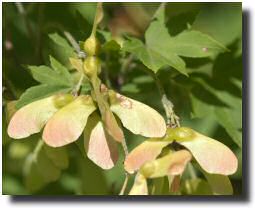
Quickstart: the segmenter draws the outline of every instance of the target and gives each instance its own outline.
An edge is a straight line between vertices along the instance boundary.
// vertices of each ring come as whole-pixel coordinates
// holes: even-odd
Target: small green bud
[[[92,36],[88,38],[84,43],[84,51],[88,54],[86,55],[91,56],[98,55],[100,51],[100,43],[96,37]]]
[[[56,95],[54,101],[54,103],[57,108],[61,108],[68,104],[74,100],[74,96],[70,94],[58,94],[60,95]]]
[[[91,77],[96,74],[99,74],[101,69],[100,59],[99,58],[92,56],[90,56],[86,58],[83,64],[83,69],[85,73],[88,77]]]
[[[81,103],[85,105],[94,105],[94,103],[92,97],[89,95],[81,95],[80,97],[79,95],[80,101]]]

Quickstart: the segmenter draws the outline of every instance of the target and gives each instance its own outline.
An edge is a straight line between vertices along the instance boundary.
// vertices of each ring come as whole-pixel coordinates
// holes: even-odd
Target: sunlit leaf
[[[59,71],[52,70],[52,69],[46,66],[28,66],[28,67],[30,70],[34,79],[43,84],[52,85],[57,85],[62,86],[69,87],[73,86],[71,82],[67,82],[65,78],[59,73]]]
[[[186,75],[187,74],[185,68],[185,62],[179,57],[175,54],[169,53],[165,54],[165,53],[154,50],[154,48],[147,47],[143,42],[138,39],[134,38],[129,38],[128,40],[123,43],[123,45],[122,49],[135,55],[143,64],[156,73],[161,67],[169,65],[175,68],[180,72]]]
[[[218,53],[218,52],[222,52],[227,51],[227,48],[223,45],[212,38],[208,35],[202,33],[198,31],[190,30],[186,30],[188,31],[184,31],[171,39],[168,43],[171,48],[172,51],[181,56],[197,58],[195,57],[206,57],[211,56]]]
[[[192,26],[192,28],[199,30],[205,33],[210,35],[217,40],[227,45],[234,41],[236,39],[241,36],[242,32],[242,5],[237,2],[236,3],[226,4],[227,3],[216,4],[204,7],[200,11],[195,20]],[[228,24],[228,28],[226,31],[226,21]],[[220,21],[224,19],[224,22]]]
[[[71,75],[66,67],[64,66],[54,58],[51,56],[50,55],[50,59],[51,67],[57,72],[58,72],[60,77],[69,84],[72,85],[72,79]],[[55,82],[54,84],[56,84]]]
[[[49,41],[50,45],[50,53],[54,55],[55,58],[63,64],[67,66],[69,66],[69,58],[72,57],[77,57],[77,53],[76,55],[75,50],[69,43],[68,40],[57,33],[52,33],[48,35],[51,41]],[[67,32],[66,34],[68,34]]]
[[[123,46],[123,50],[132,53],[146,65],[150,69],[156,73],[161,67],[166,66],[170,66],[174,68],[184,75],[188,75],[187,74],[184,60],[179,56],[194,57],[208,57],[218,53],[226,51],[226,48],[221,44],[209,36],[198,31],[189,30],[181,32],[181,33],[174,37],[171,37],[164,23],[164,7],[161,7],[156,14],[156,19],[152,21],[147,30],[145,34],[145,44],[141,41],[137,39],[133,38],[126,41]]]
[[[43,132],[43,140],[50,146],[55,147],[59,147],[68,144],[77,140],[82,133],[87,122],[88,117],[92,112],[96,110],[96,108],[93,102],[91,97],[83,95],[77,98],[72,102],[63,108],[58,111],[48,122]]]
[[[125,127],[135,134],[139,134],[148,137],[161,137],[165,135],[166,129],[166,125],[163,117],[156,111],[150,107],[142,103],[132,99],[119,94],[113,94],[112,98],[111,99],[111,109],[120,119]]]
[[[66,50],[71,53],[74,52],[74,48],[72,48],[66,39],[62,37],[58,34],[56,33],[51,33],[53,34],[49,34],[49,38],[55,42],[57,44],[61,46]]]

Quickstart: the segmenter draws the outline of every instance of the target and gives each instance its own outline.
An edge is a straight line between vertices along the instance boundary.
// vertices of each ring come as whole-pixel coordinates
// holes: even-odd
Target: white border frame
[[[254,25],[255,19],[254,15],[255,11],[255,5],[254,1],[250,0],[243,0],[243,10],[246,10],[249,14],[249,26],[248,24],[250,34],[248,34],[251,40],[242,40],[245,41],[249,41],[248,46],[249,51],[247,51],[247,55],[249,53],[250,63],[246,63],[250,71],[248,79],[250,82],[248,87],[249,89],[249,94],[248,95],[250,103],[249,102],[250,109],[248,109],[250,120],[247,120],[249,127],[251,132],[247,133],[248,139],[250,139],[249,144],[250,145],[249,149],[248,162],[250,173],[248,174],[250,177],[248,182],[250,185],[250,190],[249,194],[250,198],[250,201],[244,202],[232,201],[234,202],[216,202],[214,201],[210,202],[210,198],[207,202],[198,202],[182,203],[182,199],[180,196],[180,202],[153,202],[151,200],[147,202],[141,202],[131,203],[127,200],[119,201],[116,204],[113,199],[112,202],[107,201],[91,202],[76,202],[64,202],[60,203],[50,202],[42,202],[38,203],[34,202],[15,202],[11,201],[9,196],[1,196],[0,201],[0,205],[4,208],[17,206],[20,207],[28,208],[36,206],[38,208],[45,207],[45,206],[57,208],[64,208],[70,205],[73,207],[83,207],[87,205],[92,206],[100,207],[104,206],[105,208],[110,207],[119,207],[121,202],[121,207],[125,208],[126,207],[132,206],[141,208],[146,207],[154,207],[158,206],[165,207],[175,207],[173,208],[182,207],[193,207],[199,208],[220,206],[221,207],[228,207],[232,208],[242,206],[251,207],[255,207],[255,200],[253,199],[254,193],[254,183],[253,174],[255,173],[254,168],[254,158],[255,156],[253,148],[255,148],[255,128],[252,127],[255,122],[255,112],[253,107],[255,106],[255,75],[254,58],[255,50],[254,52],[255,23]],[[188,0],[184,1],[176,0],[173,2],[241,2],[236,0],[228,1],[202,1],[198,0],[196,1]],[[23,0],[22,2],[43,2],[41,1]],[[2,146],[0,151],[1,163],[1,170],[2,168]],[[44,1],[47,2],[70,2],[65,0],[60,1]],[[85,2],[82,0],[77,0],[74,2]],[[1,41],[0,43],[2,48],[2,32],[1,35]],[[2,3],[1,5],[1,18],[2,16]],[[0,183],[1,187],[1,194],[2,192],[2,182]],[[15,1],[2,1],[5,2],[17,2]],[[2,77],[2,69],[0,73],[1,79]],[[2,79],[1,80],[1,91],[2,89]],[[139,2],[149,2],[147,0]],[[2,57],[0,60],[2,67]],[[103,1],[106,2],[115,2],[113,1]],[[89,2],[97,2],[93,0]],[[1,97],[1,104],[2,102],[2,95]],[[1,129],[1,136],[2,134],[2,127]],[[2,145],[2,138],[1,140],[1,147]],[[2,176],[2,170],[0,175]],[[2,50],[1,51],[1,57],[2,55]],[[2,117],[2,110],[1,115]],[[2,20],[1,23],[2,26]]]

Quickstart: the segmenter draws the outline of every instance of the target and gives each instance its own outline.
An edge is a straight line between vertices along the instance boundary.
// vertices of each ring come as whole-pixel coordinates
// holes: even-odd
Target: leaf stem
[[[74,88],[73,92],[71,93],[75,96],[78,96],[78,94],[82,84],[82,82],[85,76],[82,72],[81,75],[81,76],[78,82]]]
[[[125,179],[120,192],[119,195],[124,195],[128,182],[129,178],[129,174],[127,173],[125,173]]]
[[[188,169],[191,179],[196,179],[197,177],[195,170],[192,164],[190,163],[187,164]]]
[[[129,55],[129,56],[122,65],[121,69],[121,73],[123,74],[129,65],[133,58],[133,55]],[[124,195],[125,191],[126,190],[129,178],[129,173],[125,172],[125,179],[120,192],[119,195]],[[124,137],[121,143],[122,145],[123,150],[125,155],[125,159],[128,156],[129,152],[128,153],[128,148],[126,142],[125,137]]]
[[[75,50],[78,55],[79,58],[84,58],[86,57],[84,52],[82,51],[81,50],[79,45],[75,39],[71,34],[72,33],[70,33],[66,31],[64,31],[64,34],[65,36],[68,40],[72,46]]]
[[[126,138],[124,138],[121,143],[125,154],[125,158],[126,157],[128,156],[128,150],[127,145],[125,139]]]
[[[103,2],[98,2],[97,5],[96,12],[95,16],[92,30],[91,35],[91,36],[95,36],[96,31],[97,27],[103,16],[102,10],[102,6]]]
[[[27,15],[23,5],[22,2],[16,2],[15,4],[18,10],[18,11],[22,17],[25,23],[27,31],[28,34],[32,36],[33,40],[34,41],[35,41],[35,37],[33,35],[34,33],[29,22],[27,18]]]
[[[36,161],[36,157],[40,151],[43,146],[44,142],[42,139],[39,139],[37,144],[32,154],[33,156],[32,155],[34,161],[35,159]]]
[[[132,62],[134,56],[132,55],[134,54],[129,54],[129,56],[125,59],[123,60],[123,64],[122,64],[118,78],[118,84],[121,85],[124,83],[125,83],[125,76],[126,72],[129,67],[131,62]]]
[[[79,45],[74,38],[69,32],[65,31],[64,30],[64,34],[68,40],[74,48],[78,54],[80,52],[80,48]]]
[[[180,127],[179,117],[175,114],[174,109],[173,111],[174,106],[170,99],[168,98],[162,85],[159,79],[156,74],[148,70],[145,71],[150,74],[153,78],[154,79],[156,84],[159,91],[159,93],[161,97],[161,102],[165,111],[166,116],[167,118],[167,122],[166,122],[168,126],[173,127]]]
[[[129,173],[125,172],[125,179],[120,192],[119,195],[124,195],[124,193],[126,189],[128,183],[129,177]],[[125,137],[124,137],[121,143],[122,145],[123,151],[124,149],[125,158],[128,156],[129,152],[128,153],[128,148],[126,142]]]

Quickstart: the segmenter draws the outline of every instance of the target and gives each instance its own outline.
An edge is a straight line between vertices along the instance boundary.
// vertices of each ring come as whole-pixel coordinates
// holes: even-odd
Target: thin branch
[[[97,5],[96,12],[95,16],[92,30],[91,35],[91,36],[95,36],[96,30],[98,25],[101,20],[102,20],[103,16],[102,6],[103,2],[98,2]]]
[[[192,164],[190,163],[189,162],[187,166],[188,168],[188,169],[191,179],[196,179],[197,177],[195,170]]]
[[[129,176],[126,172],[126,176],[123,184],[120,192],[119,195],[124,195],[128,182],[129,178]]]
[[[129,54],[129,56],[127,58],[123,60],[123,64],[122,64],[118,78],[118,85],[121,86],[124,82],[125,84],[125,76],[126,72],[128,69],[129,68],[134,56],[132,55],[134,54]]]
[[[125,179],[120,192],[119,195],[124,195],[125,191],[126,190],[129,178],[129,173],[125,172]],[[122,74],[125,70],[126,72],[127,67],[129,67],[129,65],[131,62],[133,58],[133,56],[132,55],[128,55],[130,56],[126,59],[121,68],[121,72]],[[122,147],[123,149],[125,154],[125,158],[129,155],[128,149],[125,138],[122,141]]]
[[[124,138],[121,143],[125,154],[125,157],[127,157],[129,153],[128,152],[127,144],[126,143],[125,138]]]
[[[37,144],[32,154],[33,160],[36,160],[36,157],[42,148],[44,144],[44,141],[41,139],[39,139]]]
[[[128,183],[129,177],[129,175],[126,171],[125,174],[125,179],[120,192],[119,195],[124,195],[124,193],[126,189]],[[125,154],[125,158],[127,157],[129,153],[128,150],[127,145],[125,139],[126,138],[123,138],[122,143],[121,143]]]
[[[174,106],[170,99],[168,98],[162,85],[159,79],[156,74],[151,71],[147,69],[145,71],[154,79],[156,84],[159,91],[159,93],[161,97],[161,102],[165,111],[166,116],[167,118],[167,122],[166,122],[168,126],[173,127],[180,127],[179,117],[175,114],[174,109],[173,111]]]
[[[81,75],[81,76],[78,82],[74,88],[72,92],[72,93],[74,96],[78,96],[79,91],[81,87],[83,80],[85,76],[82,72]]]
[[[67,39],[75,50],[78,55],[79,58],[85,58],[86,56],[84,52],[82,51],[81,50],[79,45],[75,39],[71,34],[72,33],[70,33],[66,31],[64,31],[64,34]]]
[[[19,13],[23,19],[25,23],[27,29],[27,33],[32,36],[33,40],[34,42],[35,40],[35,38],[33,36],[34,33],[33,32],[31,26],[28,21],[27,19],[26,12],[22,3],[20,2],[16,2],[15,4]]]
[[[74,38],[69,32],[65,31],[64,30],[64,34],[73,47],[76,51],[78,53],[81,51],[80,48],[79,44],[77,42]]]
[[[104,77],[106,83],[109,88],[112,88],[112,86],[109,75],[109,69],[108,71],[109,67],[110,56],[108,52],[106,55],[106,63],[103,70],[102,70]]]

